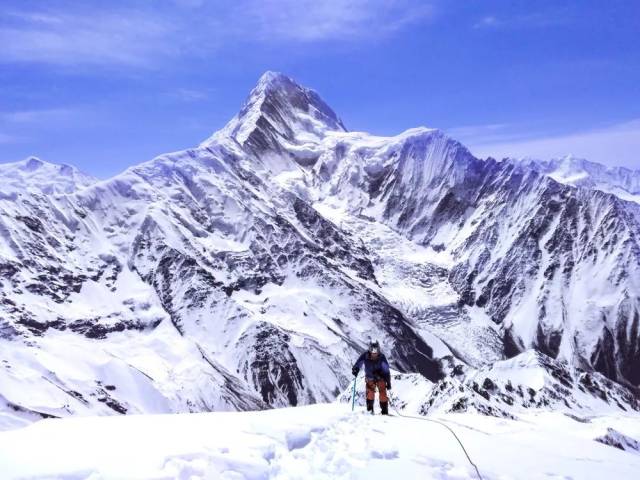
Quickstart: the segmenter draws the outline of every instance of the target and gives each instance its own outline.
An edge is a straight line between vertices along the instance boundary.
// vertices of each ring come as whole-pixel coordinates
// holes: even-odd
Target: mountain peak
[[[314,90],[302,86],[289,77],[279,72],[267,71],[261,77],[250,93],[240,111],[225,127],[202,144],[207,145],[225,138],[230,138],[259,152],[280,149],[283,144],[301,145],[320,141],[328,131],[347,131],[342,122],[335,113]]]
[[[44,161],[34,156],[30,156],[24,160],[12,163],[0,164],[0,177],[3,182],[3,186],[6,191],[35,191],[47,194],[70,193],[95,183],[97,179],[80,171],[76,167],[66,164],[57,164]]]
[[[297,85],[297,83],[289,77],[284,74],[280,72],[271,71],[267,71],[262,74],[257,83],[256,88],[262,87],[265,88],[275,88],[279,85],[286,83],[292,83]]]
[[[34,171],[38,169],[44,165],[46,163],[36,157],[32,156],[26,159],[22,162],[24,165],[24,169],[28,171]]]

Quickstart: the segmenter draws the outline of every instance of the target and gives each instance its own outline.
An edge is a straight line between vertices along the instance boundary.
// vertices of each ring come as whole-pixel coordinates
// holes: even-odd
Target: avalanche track
[[[226,412],[193,414],[74,418],[42,421],[25,428],[0,433],[0,468],[5,479],[31,478],[154,479],[359,479],[418,478],[459,479],[476,478],[475,473],[449,432],[437,424],[399,417],[370,416],[360,409],[352,413],[349,406],[335,404],[319,405],[254,412]],[[606,438],[626,439],[625,446],[633,445],[633,437],[640,438],[640,420],[636,417],[596,417],[580,422],[562,414],[545,412],[531,415],[518,421],[500,419],[467,413],[437,417],[455,430],[486,479],[578,478],[582,479],[635,478],[640,465],[639,451],[619,449],[606,444]]]

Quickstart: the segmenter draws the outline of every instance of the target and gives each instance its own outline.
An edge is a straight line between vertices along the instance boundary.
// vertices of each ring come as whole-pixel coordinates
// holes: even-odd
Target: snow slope
[[[43,193],[48,195],[70,193],[96,183],[97,179],[81,172],[71,165],[57,165],[45,162],[35,157],[31,157],[20,162],[0,164],[0,177],[3,181],[0,197],[7,195],[14,195],[25,192]]]
[[[609,167],[569,155],[564,157],[550,160],[539,160],[526,158],[517,160],[509,159],[510,161],[530,169],[535,169],[561,183],[598,190],[615,195],[623,200],[632,201],[640,204],[640,171],[621,167]]]
[[[475,472],[449,431],[440,424],[412,418],[371,416],[361,411],[351,412],[348,406],[322,404],[259,412],[174,415],[136,415],[118,418],[79,418],[59,420],[44,420],[26,428],[0,433],[0,469],[7,480],[20,478],[163,479],[387,479],[391,477],[457,479],[475,479]],[[484,479],[578,478],[583,479],[634,479],[640,466],[639,451],[621,449],[602,443],[601,437],[614,433],[632,446],[632,438],[640,438],[640,421],[637,416],[595,417],[581,423],[560,413],[539,413],[517,421],[470,414],[445,415],[431,418],[446,423],[459,437]]]

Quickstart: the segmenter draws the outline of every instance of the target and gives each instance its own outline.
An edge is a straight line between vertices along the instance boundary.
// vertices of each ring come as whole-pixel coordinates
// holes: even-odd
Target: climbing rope
[[[462,442],[452,428],[447,425],[443,422],[433,419],[422,417],[406,415],[401,414],[397,409],[394,404],[391,392],[390,392],[389,399],[390,405],[393,410],[399,417],[422,420],[434,423],[442,426],[448,430],[453,436],[463,451],[468,461],[474,468],[479,480],[484,480],[477,466],[472,460]],[[355,407],[356,383],[358,376],[356,376],[353,382],[352,397],[351,401],[352,405],[352,412]]]
[[[391,407],[396,414],[401,417],[422,420],[430,422],[435,423],[444,427],[452,434],[460,446],[464,453],[468,461],[474,468],[476,472],[477,476],[479,480],[483,480],[483,479],[477,466],[472,460],[462,442],[453,430],[452,428],[451,428],[443,422],[433,419],[422,417],[404,415],[399,412],[392,401],[391,394],[389,397]]]

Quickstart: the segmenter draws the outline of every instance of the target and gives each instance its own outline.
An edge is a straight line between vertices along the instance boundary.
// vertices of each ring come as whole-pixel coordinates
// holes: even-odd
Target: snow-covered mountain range
[[[566,400],[567,408],[579,410],[589,397],[620,411],[637,409],[640,367],[640,206],[617,191],[638,194],[638,173],[622,171],[610,175],[588,163],[590,182],[556,174],[564,164],[476,159],[465,147],[436,129],[416,128],[390,138],[349,131],[320,96],[282,74],[265,73],[236,117],[196,148],[160,156],[102,182],[66,166],[55,166],[36,159],[0,166],[0,421],[5,428],[43,417],[93,413],[147,413],[253,409],[331,401],[350,383],[350,365],[371,338],[379,339],[397,371],[419,373],[431,386],[424,389],[436,405],[478,405],[478,411],[513,415],[513,403],[520,409],[541,406],[535,398],[566,394],[542,381],[498,406],[489,396],[490,384],[474,390],[474,381],[453,372],[487,372],[495,388],[508,389],[506,380],[537,363],[547,371],[564,371],[557,382],[576,400]],[[452,393],[435,397],[435,389]]]
[[[508,161],[521,165],[526,168],[534,169],[548,176],[561,183],[604,191],[615,195],[622,199],[640,203],[640,171],[621,167],[609,167],[569,155],[561,158],[546,160],[540,160],[525,158],[516,160],[508,158]]]

